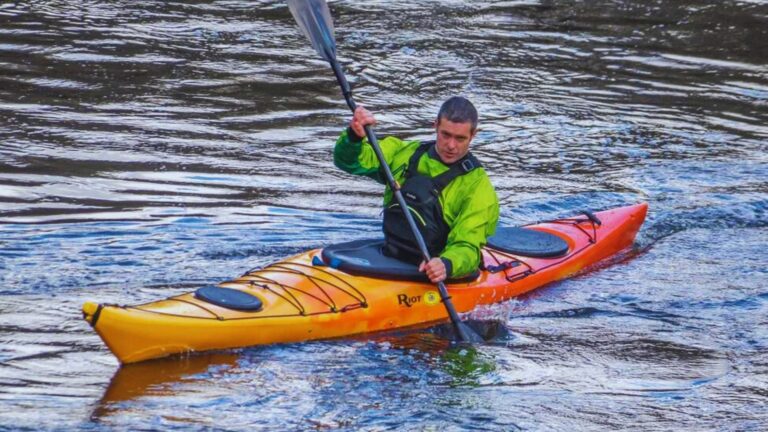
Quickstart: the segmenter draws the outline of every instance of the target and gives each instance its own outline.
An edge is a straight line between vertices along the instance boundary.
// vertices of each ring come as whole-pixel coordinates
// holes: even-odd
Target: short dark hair
[[[442,118],[455,123],[471,123],[471,129],[472,131],[476,130],[478,123],[478,113],[474,105],[466,98],[459,96],[453,96],[446,100],[442,105],[438,113],[437,119],[438,123]]]

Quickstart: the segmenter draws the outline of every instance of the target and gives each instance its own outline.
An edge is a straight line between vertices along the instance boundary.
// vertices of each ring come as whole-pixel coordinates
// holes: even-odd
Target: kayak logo
[[[397,296],[398,300],[398,305],[404,305],[408,307],[412,307],[412,305],[421,301],[421,296],[410,296],[406,294],[400,294]]]
[[[429,306],[433,306],[439,304],[441,300],[441,298],[438,292],[434,291],[429,291],[425,293],[424,298],[424,302]]]
[[[415,296],[411,296],[407,294],[399,294],[397,297],[398,301],[398,305],[409,307],[411,307],[415,304],[423,301],[427,306],[433,306],[439,304],[441,300],[438,292],[434,291],[427,291],[423,296],[419,295]]]

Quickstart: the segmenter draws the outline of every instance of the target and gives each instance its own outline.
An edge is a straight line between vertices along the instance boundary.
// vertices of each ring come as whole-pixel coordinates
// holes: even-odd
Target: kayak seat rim
[[[323,264],[352,275],[391,280],[426,282],[430,282],[425,273],[419,271],[417,265],[402,261],[383,254],[384,238],[356,240],[328,246],[322,249],[320,256]],[[476,280],[481,273],[477,270],[464,277],[445,280],[446,284],[466,283]]]

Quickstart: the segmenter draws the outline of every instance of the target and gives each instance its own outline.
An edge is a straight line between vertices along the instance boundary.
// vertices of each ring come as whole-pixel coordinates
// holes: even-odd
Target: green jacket
[[[486,243],[488,237],[494,235],[499,215],[499,202],[493,186],[483,168],[477,168],[455,179],[442,192],[439,199],[442,207],[445,220],[450,228],[447,244],[440,257],[448,261],[449,277],[455,278],[471,273],[478,268],[481,258],[481,249]],[[339,136],[334,149],[334,162],[337,167],[351,174],[366,176],[386,185],[386,179],[379,172],[380,165],[373,150],[366,139],[361,140],[347,129]],[[379,142],[383,154],[392,171],[394,177],[401,185],[404,181],[404,174],[410,158],[419,145],[420,141],[403,141],[390,135]],[[418,170],[420,174],[434,177],[448,170],[448,166],[426,153],[419,161]],[[387,206],[393,198],[393,193],[387,185],[384,195],[384,205]]]

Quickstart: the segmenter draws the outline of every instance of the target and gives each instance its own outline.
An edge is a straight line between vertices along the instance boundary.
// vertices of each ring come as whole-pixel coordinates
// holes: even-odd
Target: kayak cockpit
[[[329,246],[323,249],[321,254],[322,262],[315,262],[315,264],[326,265],[349,274],[391,280],[402,280],[422,282],[430,282],[426,275],[418,270],[418,265],[405,262],[388,256],[383,253],[384,239],[363,239]],[[469,275],[461,278],[447,280],[446,283],[466,283],[477,279],[479,275],[479,270]]]
[[[402,280],[422,282],[430,282],[425,274],[419,271],[417,265],[402,261],[388,256],[383,253],[384,239],[364,239],[328,246],[322,250],[321,257],[314,262],[315,265],[326,265],[349,274],[391,280]],[[568,243],[559,236],[546,232],[523,228],[503,227],[498,229],[496,234],[488,239],[488,246],[494,249],[515,255],[538,258],[556,258],[566,255],[570,249]],[[447,280],[446,283],[466,283],[476,280],[480,273],[479,270],[460,278]]]

